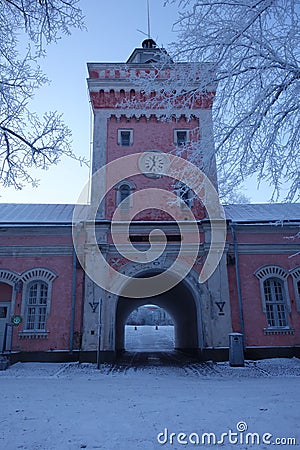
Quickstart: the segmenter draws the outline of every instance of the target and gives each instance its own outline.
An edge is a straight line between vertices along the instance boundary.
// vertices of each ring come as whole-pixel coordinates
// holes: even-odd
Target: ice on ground
[[[156,351],[154,350],[162,351],[166,351],[170,350],[174,348],[174,326],[158,326],[157,329],[155,325],[145,325],[139,326],[126,325],[125,328],[125,346],[126,350],[131,351]]]
[[[300,394],[299,385],[299,359],[274,359],[255,362],[249,361],[244,368],[231,368],[227,363],[205,364],[207,370],[212,369],[205,376],[201,376],[201,363],[198,371],[186,373],[183,368],[165,367],[148,367],[120,372],[112,371],[113,366],[103,365],[99,371],[94,364],[77,364],[19,363],[0,373],[0,450],[76,450],[82,448],[112,450],[145,450],[194,448],[198,446],[191,443],[184,445],[178,442],[179,433],[194,437],[209,433],[219,441],[223,432],[227,434],[222,445],[199,445],[205,448],[223,448],[230,450],[270,449],[270,445],[262,442],[262,435],[269,433],[272,445],[278,439],[286,443],[289,438],[295,438],[299,449],[300,438],[299,431]],[[261,443],[241,444],[240,440],[245,439],[246,433],[254,433]],[[232,439],[239,438],[238,444],[229,443],[229,433]],[[168,441],[163,445],[158,442],[158,435],[161,441]],[[250,371],[258,376],[246,376]],[[198,367],[192,363],[191,368]]]
[[[169,377],[170,375],[182,377],[195,377],[224,378],[234,379],[239,378],[294,377],[300,377],[300,360],[297,358],[277,358],[254,361],[246,359],[244,367],[231,367],[228,362],[195,362],[178,365],[176,363],[165,366],[156,364],[155,358],[149,358],[148,364],[140,366],[136,366],[102,363],[99,371],[96,364],[88,363],[40,363],[36,362],[28,363],[23,363],[19,362],[11,366],[6,371],[0,371],[0,380],[4,378],[54,378],[87,377],[90,379],[99,379],[103,376],[113,376],[120,375],[128,377],[131,376],[158,375],[162,377]]]
[[[141,450],[209,448],[223,448],[227,450],[267,450],[273,447],[300,448],[299,422],[300,410],[300,360],[296,358],[286,359],[282,358],[256,361],[245,361],[245,367],[230,367],[229,362],[186,362],[165,366],[157,364],[156,350],[170,352],[174,345],[174,335],[172,327],[149,327],[139,331],[127,327],[126,349],[133,352],[137,349],[150,352],[147,365],[101,364],[99,371],[96,364],[82,363],[16,363],[0,373],[0,450],[74,450],[81,449],[126,450]],[[262,442],[267,433],[270,444]],[[201,440],[199,446],[193,443],[197,437]],[[213,439],[220,442],[213,445]],[[187,444],[179,443],[187,440]]]

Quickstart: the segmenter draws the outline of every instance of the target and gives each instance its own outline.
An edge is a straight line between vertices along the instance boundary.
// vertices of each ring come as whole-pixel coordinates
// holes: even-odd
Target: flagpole
[[[147,0],[147,9],[148,25],[148,36],[149,40],[151,38],[150,23],[150,9],[149,0]]]

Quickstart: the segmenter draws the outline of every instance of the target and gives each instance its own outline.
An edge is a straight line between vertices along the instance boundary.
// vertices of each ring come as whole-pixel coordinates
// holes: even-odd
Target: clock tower
[[[94,116],[93,159],[93,174],[102,167],[112,161],[130,154],[143,153],[139,159],[138,166],[141,176],[137,175],[115,186],[115,191],[108,193],[100,218],[110,220],[118,204],[132,193],[148,187],[168,189],[178,193],[186,204],[192,207],[196,218],[201,219],[206,215],[203,206],[196,201],[188,188],[184,189],[179,183],[175,184],[158,174],[168,163],[167,154],[176,154],[197,164],[216,187],[216,170],[212,126],[211,109],[216,86],[207,86],[205,93],[194,94],[209,69],[200,64],[184,63],[174,63],[164,49],[158,48],[152,39],[145,39],[141,48],[136,48],[125,63],[88,63],[89,74],[88,85]],[[138,215],[137,220],[166,220],[166,215],[157,211],[154,217],[150,210]],[[168,90],[174,91],[173,86],[181,78],[185,78],[183,94],[170,96]],[[92,185],[92,199],[98,193],[99,189],[95,181]]]
[[[194,193],[198,175],[191,186],[184,177],[185,167],[177,169],[177,174],[173,177],[170,171],[179,160],[194,164],[210,181],[211,185],[217,188],[216,171],[212,125],[212,105],[216,87],[205,81],[211,68],[210,64],[186,63],[174,63],[165,50],[158,47],[152,39],[148,38],[122,63],[88,63],[88,88],[94,117],[93,132],[93,151],[91,193],[91,203],[97,205],[94,225],[86,224],[86,246],[91,248],[90,235],[96,236],[95,252],[101,251],[103,262],[91,263],[95,270],[103,265],[107,284],[99,283],[90,273],[86,278],[83,335],[83,350],[94,351],[100,345],[101,354],[104,359],[114,358],[119,351],[124,350],[124,327],[128,316],[136,307],[151,303],[162,307],[168,311],[175,320],[175,348],[200,352],[206,346],[226,345],[231,320],[215,317],[215,326],[205,323],[211,320],[207,303],[217,289],[214,277],[199,289],[198,276],[205,258],[205,242],[210,233],[209,227],[205,225],[207,214],[205,203]],[[150,288],[145,295],[139,293],[136,287],[130,288],[132,280],[149,279],[149,285],[156,284],[155,276],[172,268],[183,239],[180,233],[180,225],[191,223],[191,213],[197,226],[197,233],[200,237],[201,247],[196,256],[195,263],[184,279],[170,282],[170,289],[163,288],[161,293],[153,293]],[[163,240],[165,247],[159,256],[151,258],[147,252],[153,242],[158,245]],[[220,270],[218,284],[222,283],[226,297],[227,275]],[[193,254],[195,247],[191,232],[184,242]],[[99,316],[101,335],[98,341],[97,334]],[[166,285],[176,276],[170,273]],[[224,311],[229,309],[229,302],[225,301]],[[125,238],[122,229],[125,225],[127,232]]]

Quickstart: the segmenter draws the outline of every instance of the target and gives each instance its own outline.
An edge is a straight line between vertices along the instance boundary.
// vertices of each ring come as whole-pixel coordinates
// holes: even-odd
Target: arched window
[[[20,277],[24,285],[23,289],[22,308],[21,314],[23,317],[23,324],[24,322],[23,331],[19,331],[19,336],[24,338],[33,335],[43,337],[47,337],[48,332],[47,327],[47,320],[50,310],[52,283],[56,277],[56,274],[50,270],[45,268],[34,268],[23,273]]]
[[[48,305],[48,293],[49,291],[47,282],[42,281],[34,281],[28,284],[26,297],[25,320],[25,325],[24,329],[30,331],[46,331],[47,303]]]
[[[290,302],[288,292],[287,278],[289,274],[287,270],[279,266],[272,265],[270,266],[264,266],[255,272],[255,276],[259,279],[260,283],[262,302],[263,310],[266,315],[267,326],[265,329],[265,334],[279,334],[277,333],[291,334],[295,331],[289,327],[289,320],[288,316],[291,311]]]
[[[267,323],[268,327],[287,327],[288,325],[286,306],[285,294],[284,285],[283,281],[277,278],[267,278],[263,283]]]
[[[300,267],[296,267],[290,272],[292,276],[294,285],[295,294],[297,309],[297,310],[300,314]]]
[[[132,193],[135,189],[135,185],[131,182],[126,180],[127,181],[122,181],[115,186],[116,191],[117,189],[116,198],[116,206],[120,205],[121,210],[128,210],[131,206],[132,208],[132,199],[131,195]]]
[[[130,187],[127,185],[122,185],[119,190],[120,192],[120,203],[125,201],[127,202],[131,192]],[[125,204],[124,202],[123,205]],[[127,207],[127,204],[126,205]]]

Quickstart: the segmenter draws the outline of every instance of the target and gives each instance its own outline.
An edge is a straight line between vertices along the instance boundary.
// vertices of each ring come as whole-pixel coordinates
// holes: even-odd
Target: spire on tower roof
[[[143,31],[137,30],[148,37],[142,42],[142,48],[136,48],[130,56],[127,61],[127,63],[134,63],[141,64],[154,63],[158,62],[162,60],[162,56],[167,57],[167,58],[171,64],[173,62],[169,56],[164,48],[159,48],[154,40],[151,36],[150,25],[150,0],[147,0],[147,21],[148,25],[147,34]]]

